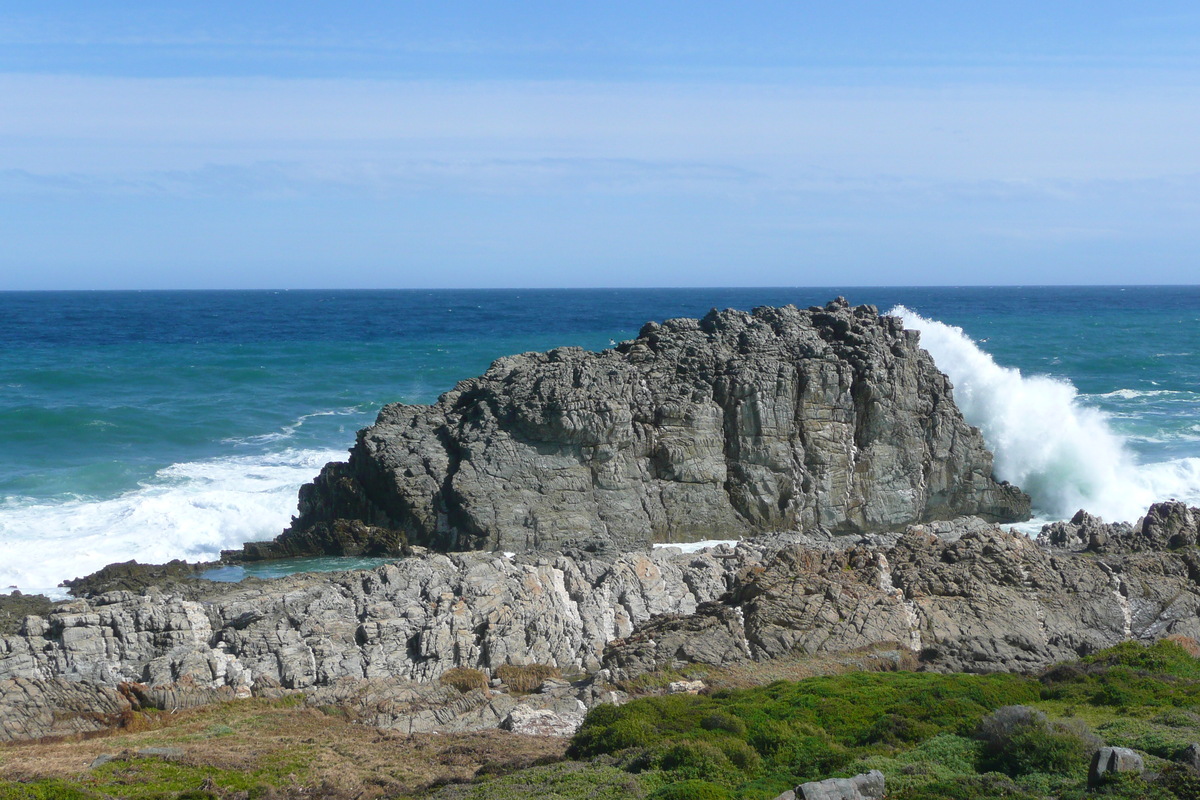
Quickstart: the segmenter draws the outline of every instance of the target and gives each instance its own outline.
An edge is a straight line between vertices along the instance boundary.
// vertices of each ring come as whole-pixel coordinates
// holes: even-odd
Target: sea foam
[[[136,558],[141,563],[158,563],[180,558],[192,561],[214,560],[223,548],[235,548],[248,541],[274,538],[285,528],[296,509],[298,487],[311,479],[327,461],[345,459],[345,451],[291,449],[276,453],[230,457],[176,464],[161,470],[137,489],[111,499],[74,501],[53,504],[7,501],[0,516],[0,543],[6,556],[0,564],[0,593],[16,588],[24,592],[45,592],[61,597],[57,584],[66,578],[86,575],[110,563]]]
[[[1038,516],[1048,520],[1067,518],[1081,507],[1110,521],[1135,521],[1152,502],[1171,498],[1200,502],[1200,458],[1189,458],[1139,465],[1123,437],[1103,412],[1083,404],[1075,387],[1067,381],[1046,376],[1024,375],[1017,369],[999,365],[959,328],[923,317],[900,305],[887,312],[902,319],[907,328],[920,331],[922,345],[953,384],[955,400],[967,422],[979,428],[995,455],[994,470],[997,477],[1014,483],[1030,494]]]

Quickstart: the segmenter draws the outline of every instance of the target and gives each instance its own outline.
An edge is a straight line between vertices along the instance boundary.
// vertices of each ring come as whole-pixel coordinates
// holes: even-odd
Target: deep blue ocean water
[[[597,350],[635,335],[644,321],[702,315],[711,308],[822,304],[837,295],[887,311],[900,305],[950,377],[969,421],[981,427],[997,455],[997,471],[1030,489],[1043,519],[1066,516],[1080,504],[1114,517],[1132,517],[1147,499],[1174,496],[1200,503],[1200,287],[873,288],[618,290],[99,292],[0,293],[0,588],[43,589],[116,560],[207,559],[222,548],[278,534],[294,511],[296,490],[328,460],[343,457],[354,436],[386,401],[427,402],[504,354],[571,344]]]

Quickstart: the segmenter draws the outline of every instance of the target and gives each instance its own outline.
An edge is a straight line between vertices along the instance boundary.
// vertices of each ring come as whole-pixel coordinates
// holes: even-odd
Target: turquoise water
[[[295,511],[295,491],[327,461],[344,457],[357,429],[370,423],[384,402],[427,402],[504,354],[568,345],[597,349],[634,335],[645,320],[701,315],[713,307],[824,303],[837,294],[887,310],[903,305],[931,326],[935,320],[963,329],[941,336],[948,349],[933,354],[963,396],[973,384],[980,387],[973,422],[994,438],[998,466],[1023,476],[1043,519],[1072,513],[1071,502],[1125,516],[1149,494],[1200,499],[1200,287],[1051,288],[873,288],[645,290],[0,293],[0,547],[0,586],[39,590],[116,560],[207,559],[246,540],[274,537]],[[1049,421],[1050,427],[1022,440],[1021,431]],[[1018,373],[989,373],[988,358]],[[1096,468],[1104,458],[1122,461],[1111,471]]]
[[[369,569],[393,562],[393,558],[361,557],[315,557],[311,558],[297,558],[217,567],[201,573],[201,577],[218,582],[239,582],[249,577],[264,579],[277,578],[301,572],[322,572]]]

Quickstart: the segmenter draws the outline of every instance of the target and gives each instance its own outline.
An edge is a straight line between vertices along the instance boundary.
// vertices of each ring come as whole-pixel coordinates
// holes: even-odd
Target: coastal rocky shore
[[[330,464],[300,492],[299,515],[275,544],[248,547],[241,557],[296,554],[297,543],[352,521],[377,529],[376,540],[388,542],[386,531],[399,531],[409,543],[441,550],[543,551],[576,545],[625,549],[663,542],[726,539],[774,531],[823,529],[837,533],[881,531],[910,523],[972,515],[1001,522],[1029,518],[1029,496],[992,476],[992,459],[979,432],[965,423],[953,400],[950,383],[900,320],[838,298],[824,307],[713,311],[702,319],[677,319],[645,325],[637,338],[598,353],[571,347],[498,359],[483,376],[461,382],[431,406],[392,404],[383,408],[375,424],[359,433],[348,461]]]
[[[1139,525],[1106,525],[1081,514],[1074,522],[1047,527],[1039,542],[973,517],[911,526],[900,532],[850,537],[792,533],[765,536],[688,555],[673,547],[616,555],[418,553],[370,571],[300,575],[247,585],[216,585],[194,578],[177,580],[167,590],[113,591],[58,604],[47,615],[31,615],[0,640],[0,741],[102,729],[138,707],[185,707],[244,696],[303,691],[310,703],[345,706],[373,724],[412,732],[523,725],[526,718],[568,733],[595,702],[619,700],[611,684],[649,671],[695,663],[724,665],[803,654],[837,653],[878,644],[909,651],[922,668],[943,671],[1031,671],[1130,639],[1150,641],[1172,635],[1200,638],[1200,554],[1178,543],[1197,541],[1200,510],[1169,502],[1154,506]],[[437,681],[451,669],[468,666],[494,678],[505,664],[551,664],[568,676],[519,698],[497,683],[462,693]]]
[[[140,708],[182,709],[240,697],[297,694],[318,707],[337,706],[363,722],[412,733],[502,727],[516,732],[570,734],[591,705],[623,699],[617,686],[652,671],[888,648],[927,671],[1028,672],[1124,641],[1200,635],[1200,511],[1175,502],[1154,505],[1140,523],[1110,525],[1086,514],[1045,528],[1037,542],[998,524],[1029,518],[1029,496],[992,476],[992,456],[955,406],[950,383],[899,320],[839,299],[820,309],[767,308],[645,325],[638,338],[598,354],[569,348],[502,359],[428,406],[388,405],[359,436],[347,462],[329,464],[300,494],[300,514],[279,538],[226,554],[230,561],[309,555],[384,555],[396,560],[376,569],[220,584],[198,578],[195,565],[114,565],[69,586],[76,599],[51,605],[24,600],[19,614],[0,615],[0,742],[90,732],[121,725]],[[695,553],[651,543],[742,539]],[[550,675],[529,686],[509,685],[512,667]]]

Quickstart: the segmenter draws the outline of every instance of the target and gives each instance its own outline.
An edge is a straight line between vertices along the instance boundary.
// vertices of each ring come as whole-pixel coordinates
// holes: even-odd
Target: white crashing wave
[[[1000,366],[959,328],[925,318],[900,305],[887,312],[902,319],[907,328],[921,331],[921,343],[953,384],[956,403],[969,423],[979,428],[995,456],[994,470],[998,478],[1015,483],[1030,494],[1038,514],[1050,518],[1067,518],[1081,507],[1112,521],[1136,520],[1152,502],[1172,498],[1200,502],[1200,457],[1139,465],[1128,448],[1125,438],[1111,427],[1108,416],[1079,402],[1077,389],[1067,381],[1041,376],[1025,376],[1018,369]]]
[[[82,500],[53,504],[8,502],[0,512],[0,546],[5,554],[0,564],[0,593],[15,587],[24,592],[46,591],[61,596],[54,588],[65,578],[86,575],[110,563],[132,559],[147,563],[159,563],[179,558],[194,561],[216,559],[221,549],[235,548],[248,541],[274,538],[283,530],[296,510],[297,492],[328,461],[345,459],[345,451],[287,450],[279,453],[222,458],[171,465],[143,483],[140,488],[109,500]]]

